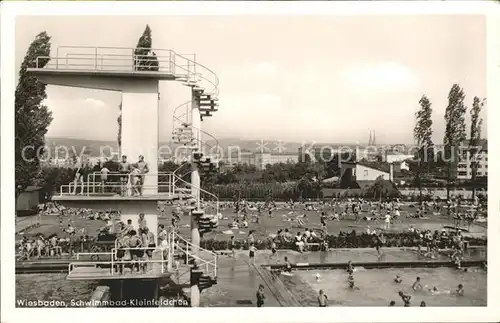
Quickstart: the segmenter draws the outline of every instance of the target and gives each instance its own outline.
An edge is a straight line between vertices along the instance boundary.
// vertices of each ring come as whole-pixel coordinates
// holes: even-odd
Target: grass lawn
[[[260,223],[258,224],[251,222],[256,218],[250,215],[257,212],[249,212],[250,223],[248,228],[236,230],[231,230],[236,240],[243,239],[248,235],[249,230],[255,230],[255,239],[261,239],[267,237],[281,228],[288,228],[292,233],[303,232],[306,228],[315,229],[320,229],[320,212],[312,211],[295,210],[292,215],[287,214],[291,211],[287,209],[273,210],[273,216],[269,217],[265,212],[260,218]],[[406,218],[405,215],[409,212],[413,213],[414,210],[404,206],[401,212],[401,217],[402,223],[396,223],[391,225],[391,231],[401,231],[408,228],[412,225],[416,228],[427,228],[433,230],[439,230],[445,225],[454,226],[453,220],[448,218],[445,212],[443,216],[428,214],[429,219],[420,219]],[[341,231],[348,232],[355,230],[359,232],[365,231],[368,226],[372,229],[383,228],[383,221],[365,221],[355,222],[352,215],[348,215],[346,219],[338,221],[328,221],[328,230],[330,234],[337,234]],[[30,230],[26,234],[30,236],[40,233],[47,235],[54,233],[60,235],[64,235],[62,229],[67,227],[70,218],[64,218],[62,226],[59,223],[59,219],[54,215],[49,216],[42,216],[41,226]],[[224,234],[223,231],[230,230],[229,226],[232,222],[232,219],[235,214],[233,209],[222,210],[223,217],[228,219],[223,219],[219,221],[219,227],[213,232],[203,235],[205,239],[216,238],[222,240],[226,240],[230,238],[231,234]],[[74,217],[73,222],[77,229],[85,228],[85,234],[95,236],[97,230],[104,225],[104,222],[99,220],[91,220]],[[181,216],[180,229],[181,235],[190,237],[190,231],[189,227],[190,219],[188,215]],[[304,228],[297,228],[294,221],[297,215],[306,213],[307,215]],[[486,235],[486,227],[473,224],[470,229],[470,232],[476,235]],[[159,219],[159,223],[169,226],[171,210],[167,209],[167,217]],[[16,235],[16,239],[20,239],[23,235]],[[361,217],[368,214],[366,212],[362,212]],[[462,226],[466,227],[465,223]]]

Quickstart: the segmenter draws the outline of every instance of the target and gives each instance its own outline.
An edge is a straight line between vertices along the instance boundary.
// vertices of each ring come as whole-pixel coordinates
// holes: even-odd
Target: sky
[[[127,17],[99,16],[59,17],[41,16],[19,17],[16,22],[16,66],[20,65],[30,43],[39,32],[46,31],[52,38],[52,57],[57,46],[101,46],[134,48],[146,25],[152,28],[153,48],[172,49],[179,53],[196,53],[197,60],[217,73],[220,80],[220,110],[203,122],[202,128],[219,138],[346,143],[368,143],[369,129],[375,130],[378,144],[413,143],[413,127],[420,97],[424,94],[432,101],[434,141],[441,144],[445,127],[444,116],[449,90],[454,83],[461,84],[467,96],[466,103],[471,108],[473,96],[486,97],[486,29],[484,16],[435,15],[321,16],[250,16],[155,16]],[[47,136],[103,140],[116,140],[119,93],[64,87],[48,86],[46,103],[54,117]],[[173,109],[189,99],[174,81],[160,83],[160,140],[170,140]],[[471,118],[467,112],[467,130]],[[486,127],[487,115],[483,112]]]

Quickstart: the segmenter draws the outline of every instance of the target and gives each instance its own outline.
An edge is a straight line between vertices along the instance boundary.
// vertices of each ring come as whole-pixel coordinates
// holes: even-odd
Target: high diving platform
[[[130,48],[81,46],[61,46],[56,48],[54,56],[40,56],[36,58],[34,66],[26,70],[36,76],[39,80],[47,84],[116,91],[121,91],[130,83],[143,83],[149,80],[154,81],[172,81],[195,82],[202,76],[196,70],[196,54],[179,54],[170,49],[148,49],[151,53],[147,55],[136,55],[136,49]]]
[[[185,258],[184,276],[189,277],[191,292],[191,306],[198,306],[200,291],[216,283],[217,267],[217,254],[200,247],[200,228],[207,232],[217,225],[217,216],[219,212],[219,201],[217,196],[201,188],[200,169],[212,172],[218,168],[218,149],[203,142],[201,121],[217,110],[219,78],[213,71],[196,61],[196,54],[179,54],[170,49],[71,46],[61,46],[51,51],[51,56],[38,56],[26,70],[47,85],[114,91],[121,92],[120,116],[121,120],[121,139],[120,152],[123,168],[121,173],[97,172],[86,175],[87,166],[80,161],[75,171],[75,179],[73,183],[61,186],[59,194],[52,196],[53,200],[66,207],[101,210],[117,210],[122,224],[129,223],[133,229],[128,233],[136,235],[133,231],[153,232],[158,247],[158,202],[187,199],[191,202],[191,241],[187,240],[173,232],[165,248],[125,248],[116,241],[114,249],[107,256],[108,261],[76,261],[68,265],[67,280],[93,280],[116,281],[122,285],[118,297],[123,298],[123,282],[134,282],[126,288],[134,298],[139,291],[139,283],[144,280],[158,280],[173,274],[172,263]],[[190,100],[174,109],[173,141],[188,153],[189,157],[191,183],[186,182],[176,172],[162,173],[158,171],[160,103],[159,81],[178,81],[189,90]],[[205,214],[201,201],[215,205],[213,214]],[[117,258],[124,251],[130,251],[132,258]],[[143,167],[137,172],[139,161],[148,164],[147,172]],[[140,254],[149,249],[150,258],[146,259]],[[155,284],[154,298],[158,293],[158,283]],[[204,154],[206,146],[210,148],[210,154]],[[139,271],[129,270],[139,265]]]

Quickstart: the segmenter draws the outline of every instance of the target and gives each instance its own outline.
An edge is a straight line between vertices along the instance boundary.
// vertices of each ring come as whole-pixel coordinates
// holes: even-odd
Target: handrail
[[[187,184],[196,189],[200,190],[200,192],[204,192],[206,194],[215,198],[216,202],[216,214],[214,215],[218,215],[219,211],[219,198],[214,194],[209,192],[186,181],[179,177],[180,176],[175,175],[175,179],[176,178],[182,182]],[[174,188],[174,195],[175,193],[175,186]]]
[[[195,54],[193,54],[193,59],[186,57],[188,55],[181,55],[171,49],[138,48],[110,47],[79,46],[61,46],[56,49],[57,57],[39,56],[36,59],[36,68],[39,66],[38,62],[40,58],[47,59],[55,58],[57,60],[60,58],[64,59],[64,57],[60,57],[59,54],[60,49],[68,48],[77,49],[92,49],[93,53],[88,55],[95,56],[95,64],[94,68],[97,69],[97,59],[100,55],[102,61],[104,54],[99,54],[99,49],[116,50],[121,50],[130,51],[130,56],[135,63],[135,59],[143,57],[148,55],[136,55],[136,50],[144,50],[149,53],[158,52],[164,52],[168,53],[169,61],[169,68],[171,72],[173,67],[179,67],[187,72],[187,80],[189,81],[192,76],[196,77],[197,76],[201,79],[206,81],[211,84],[213,88],[211,93],[216,97],[219,93],[218,84],[219,86],[219,78],[213,71],[204,65],[196,62]],[[212,75],[213,80],[206,77],[201,73],[197,73],[196,69],[197,67],[202,69]],[[183,60],[187,63],[187,69],[176,63],[176,58]],[[108,53],[107,56],[119,56],[119,54]],[[58,61],[56,61],[56,68],[59,68]],[[122,56],[128,56],[127,54]]]
[[[129,174],[125,174],[118,172],[110,172],[105,175],[110,176],[122,176],[127,175],[128,177],[127,183],[129,183],[132,176],[168,176],[167,182],[160,182],[156,185],[141,185],[142,188],[157,187],[169,187],[169,192],[173,193],[174,189],[173,173],[169,172],[148,173],[142,174],[137,175],[128,173]],[[87,180],[82,187],[87,189],[86,195],[90,195],[92,187],[92,193],[95,194],[96,192],[96,184],[101,184],[101,181],[96,181],[96,176],[102,176],[101,172],[95,171],[87,175]],[[118,188],[122,187],[121,182],[109,182],[104,187],[113,188]],[[69,184],[60,186],[60,196],[64,195],[63,188],[67,187],[70,191],[74,184],[72,180]],[[108,184],[110,183],[118,183],[116,184]],[[67,193],[71,195],[71,192]]]
[[[191,123],[191,114],[190,103],[192,102],[191,100],[186,102],[176,107],[173,112],[174,124],[174,129],[175,127],[175,122],[177,121],[181,123],[181,125],[187,124],[190,125]],[[176,114],[177,110],[185,106],[186,106],[186,112],[183,114],[179,116],[176,116]],[[181,118],[187,115],[187,120],[185,121],[184,122]]]
[[[173,187],[175,187],[175,182],[176,172],[179,171],[179,170],[187,165],[191,165],[188,163],[183,163],[172,172],[173,177],[172,181],[173,179]],[[192,172],[192,170],[188,173],[183,175],[181,178],[186,175]]]
[[[174,109],[173,116],[173,127],[175,132],[176,126],[177,121],[182,125],[188,124],[191,130],[194,129],[210,137],[215,142],[215,146],[210,145],[200,138],[192,138],[192,139],[209,148],[210,154],[211,156],[215,156],[216,159],[220,159],[220,155],[221,155],[219,150],[220,146],[219,142],[216,137],[209,133],[210,132],[205,131],[200,128],[194,127],[190,121],[190,112],[189,105],[192,101],[188,101],[178,106]],[[186,106],[188,107],[187,112],[178,117],[175,112],[180,108]],[[187,120],[182,120],[181,118],[187,115]],[[217,149],[215,153],[213,152],[214,148]]]
[[[195,245],[175,232],[172,232],[172,248],[176,247],[185,254],[188,258],[191,257],[201,262],[201,266],[205,265],[206,271],[209,275],[211,272],[208,265],[213,266],[213,276],[217,278],[217,254],[209,250],[200,247]],[[202,257],[195,254],[189,253],[189,247],[196,248],[197,251],[207,253],[213,259],[209,260],[203,259]],[[176,239],[181,241],[185,244],[186,248],[185,249],[177,243],[176,244]],[[171,253],[172,255],[174,250],[173,249]]]
[[[115,270],[114,265],[121,264],[128,264],[137,263],[144,264],[151,263],[155,264],[156,263],[162,264],[169,263],[161,252],[162,257],[161,259],[141,260],[136,261],[134,260],[120,260],[120,261],[112,259],[111,261],[107,261],[79,262],[72,262],[68,264],[68,274],[71,274],[74,268],[80,265],[87,267],[93,265],[93,266],[102,265],[110,265],[110,271],[111,275],[115,275]],[[165,269],[163,265],[161,267],[161,274],[165,273]]]
[[[87,253],[77,253],[77,260],[79,260],[79,254],[92,255],[98,255],[105,254],[110,256],[112,260],[106,261],[98,261],[72,262],[68,264],[68,273],[69,275],[74,267],[80,264],[85,266],[102,264],[111,266],[111,274],[114,275],[114,265],[119,264],[126,264],[139,263],[143,264],[148,263],[162,263],[160,264],[168,263],[170,258],[168,253],[167,255],[167,259],[165,259],[164,250],[157,246],[155,247],[120,247],[116,248],[117,240],[115,240],[115,248],[112,248],[110,252],[102,253],[103,252]],[[145,260],[141,259],[135,260],[118,260],[116,257],[116,250],[150,250],[161,251],[161,260],[155,259],[151,259]],[[161,273],[164,273],[164,268],[162,265],[161,269]],[[167,249],[167,252],[171,251]]]

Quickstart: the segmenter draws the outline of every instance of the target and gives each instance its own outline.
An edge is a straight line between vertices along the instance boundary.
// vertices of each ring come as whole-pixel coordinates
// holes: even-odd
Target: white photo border
[[[500,41],[499,4],[487,1],[467,1],[327,2],[300,1],[290,2],[149,2],[142,1],[131,2],[53,2],[2,2],[1,7],[1,192],[1,312],[1,322],[72,322],[76,323],[98,321],[134,323],[139,319],[149,321],[200,322],[346,322],[435,322],[442,321],[483,322],[500,320],[499,258],[495,257],[495,250],[499,246],[500,234],[499,205],[500,160],[498,152],[500,129],[493,126],[488,127],[489,150],[489,169],[488,252],[490,256],[488,260],[488,307],[405,307],[368,307],[361,309],[357,307],[301,308],[215,308],[97,309],[35,309],[15,308],[15,267],[12,253],[15,249],[14,242],[14,149],[14,97],[16,68],[15,63],[15,16],[34,15],[240,15],[314,15],[439,14],[443,15],[472,14],[487,16],[487,81],[488,119],[492,122],[500,120]]]

